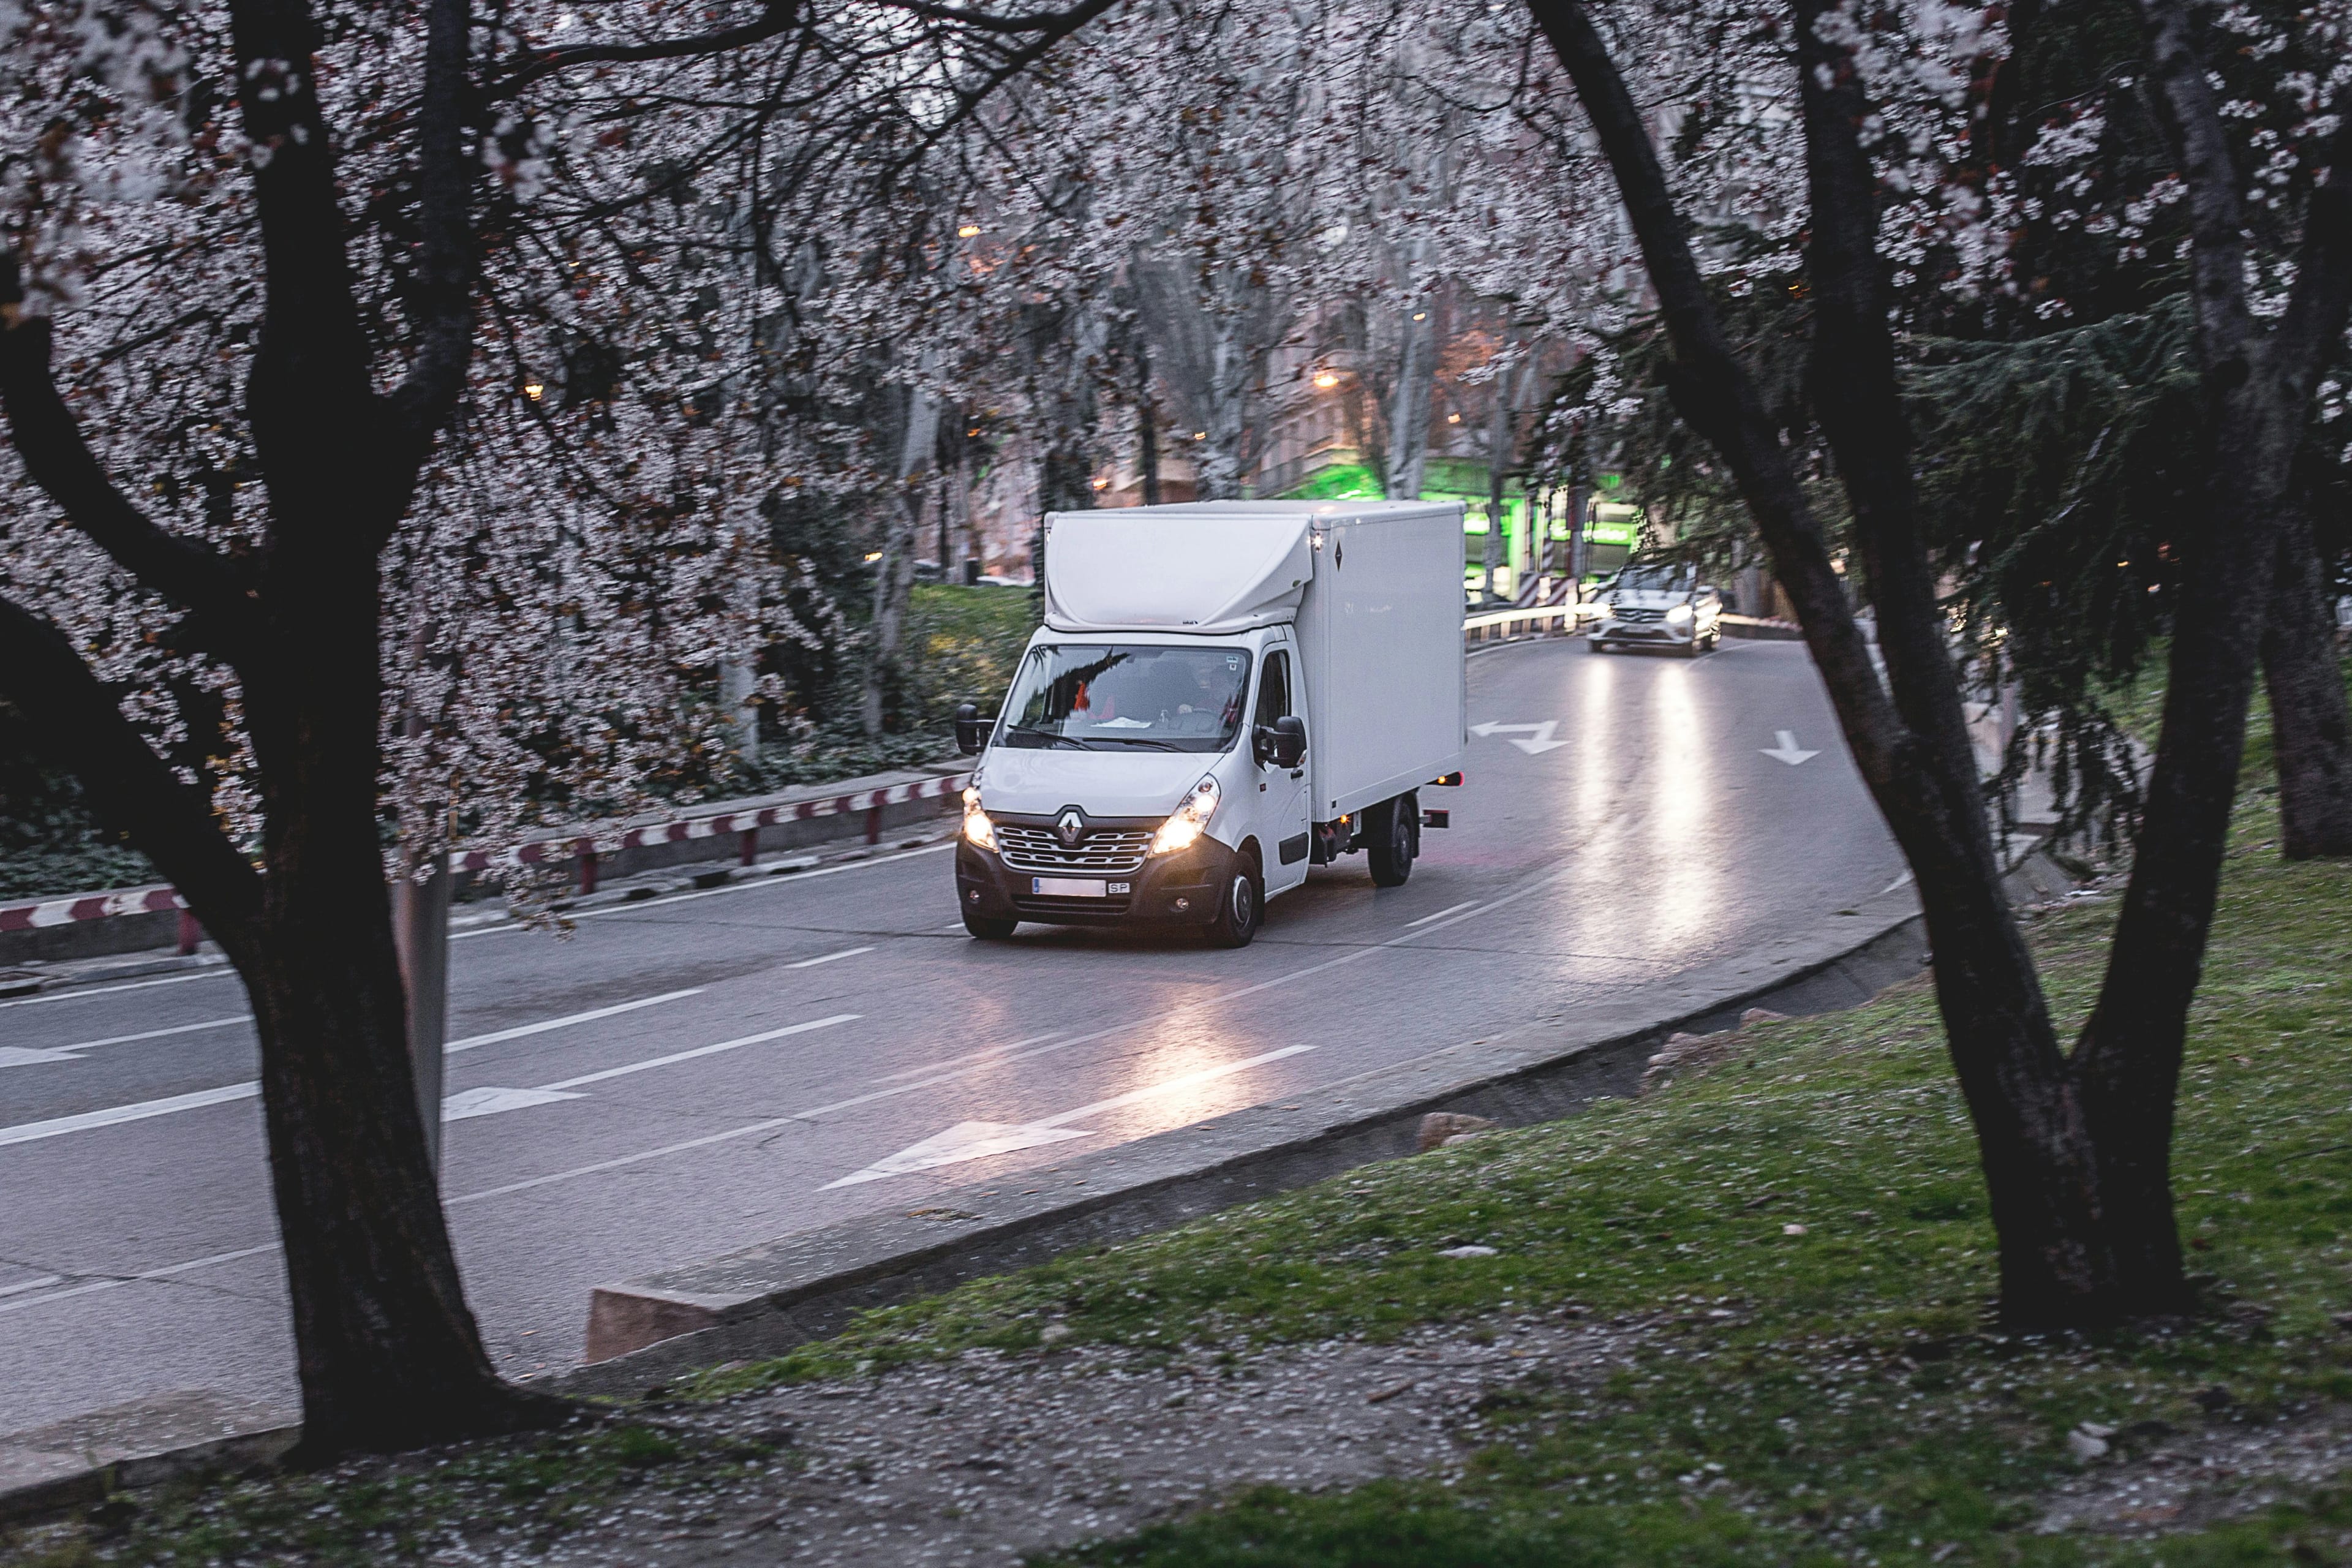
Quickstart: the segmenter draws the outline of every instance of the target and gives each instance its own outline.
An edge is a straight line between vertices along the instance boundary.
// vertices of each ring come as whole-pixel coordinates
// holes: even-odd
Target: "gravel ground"
[[[1190,1351],[1171,1360],[1098,1348],[1006,1357],[985,1352],[845,1384],[806,1384],[731,1401],[677,1424],[787,1444],[769,1475],[720,1503],[644,1498],[601,1529],[566,1536],[549,1552],[549,1563],[675,1565],[741,1562],[840,1564],[1013,1563],[1033,1551],[1129,1531],[1255,1483],[1313,1489],[1400,1475],[1445,1476],[1479,1440],[1476,1407],[1486,1393],[1537,1379],[1557,1385],[1594,1381],[1627,1361],[1640,1327],[1529,1317],[1430,1330],[1384,1346],[1347,1340],[1270,1350]]]
[[[2078,1529],[2141,1538],[2194,1531],[2299,1499],[2324,1486],[2336,1484],[2352,1467],[2352,1410],[2339,1408],[2271,1420],[2218,1421],[2191,1432],[2176,1432],[2158,1422],[2112,1435],[2117,1450],[2092,1460],[2083,1474],[2059,1487],[2038,1525],[2044,1533]]]

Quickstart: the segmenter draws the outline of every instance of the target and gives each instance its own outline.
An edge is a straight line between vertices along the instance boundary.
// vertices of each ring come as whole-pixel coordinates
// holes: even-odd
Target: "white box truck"
[[[971,703],[958,711],[959,744],[981,756],[969,789],[955,870],[960,910],[973,936],[1001,940],[1019,923],[1188,925],[1234,947],[1254,938],[1268,899],[1303,884],[1311,868],[1362,849],[1376,884],[1396,886],[1408,879],[1423,827],[1446,822],[1418,805],[1423,785],[1458,782],[1465,731],[1460,507],[1420,502],[1243,501],[1050,514],[1045,521],[1045,626],[1034,634],[992,724]]]

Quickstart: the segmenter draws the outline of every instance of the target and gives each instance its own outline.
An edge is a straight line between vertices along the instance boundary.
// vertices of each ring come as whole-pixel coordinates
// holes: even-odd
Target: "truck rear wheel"
[[[1366,851],[1371,877],[1377,887],[1402,886],[1409,878],[1418,845],[1418,818],[1417,797],[1408,795],[1378,805],[1368,814]]]
[[[1211,945],[1234,950],[1248,945],[1257,933],[1263,920],[1263,888],[1257,863],[1246,855],[1235,860],[1219,900],[1218,912],[1207,930]]]

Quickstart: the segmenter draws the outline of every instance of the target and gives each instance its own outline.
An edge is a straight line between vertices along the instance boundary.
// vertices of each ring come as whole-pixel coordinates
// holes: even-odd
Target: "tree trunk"
[[[1138,461],[1141,503],[1146,506],[1161,505],[1158,430],[1153,396],[1153,382],[1148,340],[1139,331],[1137,337],[1137,396],[1139,450]]]
[[[940,409],[938,399],[919,387],[908,388],[896,493],[886,511],[881,558],[876,564],[872,634],[863,682],[861,713],[863,731],[871,739],[883,734],[887,691],[902,667],[904,626],[914,578],[914,555],[919,541],[927,488],[925,477],[935,464]]]
[[[1818,304],[1815,384],[1832,402],[1822,416],[1848,480],[1871,588],[1878,602],[1891,691],[1883,686],[1785,449],[1717,321],[1642,117],[1590,18],[1576,0],[1532,0],[1532,10],[1572,78],[1618,180],[1670,333],[1670,389],[1679,414],[1725,457],[1792,602],[1858,767],[1915,872],[1936,957],[1936,984],[1953,1063],[1974,1121],[2000,1247],[2003,1317],[2022,1326],[2105,1321],[2125,1309],[2108,1285],[2087,1137],[2029,955],[2008,911],[1909,497],[1909,470],[1874,252],[1874,187],[1851,130],[1861,116],[1830,92],[1803,11],[1801,47],[1813,56],[1801,69],[1815,216],[1808,265]]]
[[[2263,631],[2262,658],[2272,717],[2279,789],[2283,855],[2291,859],[2352,857],[2352,718],[2347,711],[2342,669],[2334,647],[2335,626],[2324,569],[2307,514],[2299,506],[2281,512],[2274,581]]]
[[[1391,500],[1418,500],[1423,489],[1436,354],[1431,302],[1407,303],[1402,322],[1396,384],[1391,395],[1381,475],[1384,498]]]

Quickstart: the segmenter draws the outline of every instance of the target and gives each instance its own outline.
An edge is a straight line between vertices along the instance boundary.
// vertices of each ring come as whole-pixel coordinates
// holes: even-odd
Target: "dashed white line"
[[[785,969],[800,969],[812,967],[870,952],[876,950],[871,944],[840,951],[786,964]]]
[[[258,1094],[258,1082],[243,1082],[199,1091],[4,1128],[0,1128],[0,1146],[7,1146],[253,1098]]]
[[[184,984],[194,981],[233,976],[236,972],[224,964],[197,973],[23,998],[0,1002],[0,1009],[75,1001],[159,986]]]
[[[452,1042],[445,1047],[445,1054],[453,1054],[578,1024],[597,1020],[701,994],[702,988],[697,987],[666,993],[553,1019],[512,1027]]]
[[[0,1146],[7,1146],[251,1099],[258,1096],[258,1081],[248,1081],[0,1129]],[[594,1020],[697,994],[694,989],[657,995],[456,1042],[446,1049],[453,1052]]]
[[[859,1015],[840,1015],[806,1022],[572,1078],[538,1087],[544,1091],[560,1091],[792,1036],[826,1028],[856,1020]]]
[[[1409,929],[1430,923],[1460,912],[1476,908],[1482,900],[1473,900],[1455,905],[1406,923]]]
[[[232,1016],[76,1043],[51,1048],[63,1052],[70,1052],[221,1028],[251,1021],[252,1014],[242,1014]]]

